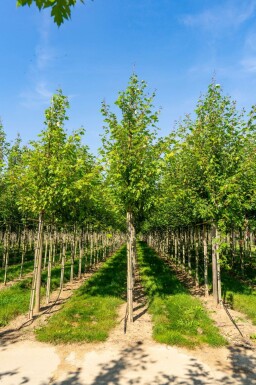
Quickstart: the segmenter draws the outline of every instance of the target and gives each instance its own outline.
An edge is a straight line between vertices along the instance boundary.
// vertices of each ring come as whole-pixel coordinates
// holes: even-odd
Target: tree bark
[[[40,212],[39,217],[38,233],[37,238],[37,247],[38,251],[37,256],[38,261],[36,274],[37,274],[36,280],[35,297],[35,311],[37,314],[40,310],[40,308],[41,292],[40,294],[41,288],[41,282],[42,266],[43,236],[43,212]]]
[[[213,295],[215,302],[217,305],[222,304],[221,285],[220,265],[219,260],[219,233],[216,225],[215,223],[212,227],[212,236],[213,240],[212,245],[212,271],[213,291]]]
[[[208,284],[208,256],[207,239],[207,229],[205,225],[203,225],[203,245],[204,263],[204,287],[205,297],[208,297],[209,293]]]
[[[50,296],[51,278],[52,265],[53,249],[53,243],[52,230],[50,230],[50,232],[49,237],[50,235],[49,244],[50,242],[49,248],[48,265],[47,283],[46,297],[46,301],[48,305],[50,301]]]
[[[8,224],[6,231],[6,236],[4,246],[4,258],[5,264],[4,281],[4,285],[6,285],[7,281],[7,273],[9,261],[9,257],[10,241],[10,227]]]
[[[128,318],[129,322],[133,322],[133,260],[136,258],[133,256],[134,250],[135,234],[135,230],[133,220],[133,213],[129,211],[127,213],[127,300]]]

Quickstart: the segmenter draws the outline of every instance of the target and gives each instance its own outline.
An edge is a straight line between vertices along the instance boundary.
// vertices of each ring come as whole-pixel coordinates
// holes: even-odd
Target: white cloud
[[[48,87],[48,85],[43,81],[39,81],[31,87],[28,88],[20,94],[21,101],[21,105],[24,107],[29,109],[34,108],[40,107],[43,105],[47,105],[50,103],[50,99],[53,93]]]
[[[241,2],[240,0],[238,1],[232,0],[224,3],[220,6],[216,6],[210,9],[206,9],[206,10],[197,14],[191,14],[185,15],[181,18],[181,22],[187,26],[194,27],[200,27],[209,30],[218,30],[224,28],[237,27],[242,24],[249,19],[255,14],[256,8],[256,0],[245,1]]]
[[[244,73],[245,71],[249,76],[250,72],[252,74],[256,72],[256,28],[252,28],[247,34],[244,45],[243,56],[241,60],[240,61],[240,65]]]
[[[249,51],[255,52],[256,50],[256,31],[250,31],[247,36],[245,42],[245,49]]]
[[[38,30],[39,34],[37,46],[36,44],[35,49],[35,58],[34,62],[30,66],[28,72],[28,84],[25,90],[23,90],[20,94],[21,105],[26,108],[31,109],[49,104],[52,93],[48,84],[48,76],[47,72],[51,64],[53,64],[56,57],[55,51],[49,41],[50,37],[51,20],[49,14],[43,13]]]
[[[51,62],[53,62],[56,56],[55,50],[51,47],[49,42],[51,21],[49,15],[45,14],[44,13],[39,29],[39,42],[35,49],[36,61],[35,65],[37,70],[40,71],[47,69],[47,68]]]
[[[242,67],[245,72],[256,72],[256,57],[250,57],[243,59],[241,62]]]
[[[55,54],[53,50],[47,47],[40,47],[40,46],[36,48],[36,68],[38,71],[42,71],[46,69],[53,61],[55,57]]]

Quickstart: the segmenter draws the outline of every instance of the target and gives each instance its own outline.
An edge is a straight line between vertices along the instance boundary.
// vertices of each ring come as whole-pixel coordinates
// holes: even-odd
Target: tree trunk
[[[82,231],[80,235],[79,244],[79,260],[78,275],[78,279],[82,278],[81,277],[82,271],[82,260],[84,252],[83,246],[84,244],[84,229],[82,229]]]
[[[221,283],[221,277],[220,266],[220,262],[219,257],[220,257],[219,253],[220,243],[220,238],[219,233],[217,228],[216,231],[216,253],[217,271],[217,281],[218,299],[218,304],[222,305],[222,300]]]
[[[218,300],[217,281],[217,269],[216,250],[216,226],[215,223],[212,227],[212,280],[213,296],[215,303],[218,304]]]
[[[22,235],[22,248],[21,263],[20,274],[19,278],[21,279],[23,274],[24,261],[26,252],[26,225],[24,228],[24,231]]]
[[[40,212],[39,217],[38,233],[37,238],[37,246],[38,252],[37,256],[38,260],[37,269],[36,286],[35,291],[35,311],[37,314],[40,310],[40,308],[41,292],[40,294],[41,288],[41,282],[42,266],[43,236],[43,212]]]
[[[203,225],[203,245],[204,263],[204,287],[205,297],[208,297],[209,293],[208,284],[208,256],[207,239],[207,229],[205,225]]]
[[[196,287],[199,287],[199,229],[197,226],[194,231],[194,236],[195,254],[195,277]]]
[[[4,246],[4,258],[5,264],[4,281],[4,285],[6,285],[7,281],[7,273],[9,261],[9,257],[10,239],[10,227],[8,224],[6,231],[6,236]]]
[[[213,224],[212,229],[212,275],[213,291],[213,295],[215,302],[217,305],[222,303],[221,294],[221,278],[220,273],[219,252],[219,235],[218,230],[216,224]]]
[[[49,244],[50,242],[49,248],[48,265],[47,283],[46,297],[46,301],[48,305],[50,301],[50,296],[51,278],[52,265],[53,249],[53,242],[52,231],[50,231],[50,235]]]
[[[133,322],[133,262],[135,258],[133,255],[134,251],[135,234],[135,230],[133,222],[133,213],[128,211],[127,214],[127,300],[128,318],[129,322]]]
[[[62,255],[61,253],[61,269],[60,286],[60,290],[62,290],[63,289],[64,281],[65,268],[66,250],[67,246],[66,245],[66,233],[64,233],[63,236]]]

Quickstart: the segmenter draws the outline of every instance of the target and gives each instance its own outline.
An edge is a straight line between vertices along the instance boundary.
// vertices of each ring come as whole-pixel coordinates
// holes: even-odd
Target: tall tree
[[[23,155],[21,164],[16,171],[17,181],[20,193],[18,197],[19,206],[23,210],[38,216],[38,226],[37,245],[35,257],[35,282],[33,291],[36,295],[35,308],[36,313],[40,310],[40,292],[41,280],[43,233],[44,223],[45,219],[51,219],[56,218],[61,219],[66,216],[67,211],[72,212],[74,206],[73,202],[79,203],[81,199],[86,198],[80,193],[84,190],[84,186],[89,186],[88,178],[86,174],[91,168],[84,164],[89,159],[89,164],[92,158],[88,155],[86,147],[81,146],[80,140],[84,130],[77,131],[72,135],[68,136],[64,128],[64,124],[67,119],[66,111],[69,106],[67,98],[60,89],[57,94],[53,95],[51,106],[45,112],[45,123],[46,127],[39,136],[39,140],[30,143],[31,145]],[[34,294],[33,293],[30,308],[32,315]]]
[[[228,226],[237,225],[243,221],[248,195],[242,187],[241,180],[241,171],[244,166],[244,153],[246,146],[246,133],[248,129],[245,123],[244,114],[239,112],[236,107],[236,103],[229,97],[223,95],[220,85],[213,83],[209,85],[207,93],[199,100],[196,110],[196,120],[186,119],[181,124],[177,133],[177,139],[175,150],[169,153],[166,158],[168,163],[164,180],[165,186],[170,185],[167,191],[170,195],[164,198],[170,213],[173,203],[175,207],[173,211],[183,224],[190,224],[208,221],[212,223],[213,235],[213,283],[216,302],[221,302],[220,265],[219,256],[220,230]],[[184,213],[185,209],[189,221],[185,223]]]
[[[118,203],[126,214],[127,222],[127,286],[128,318],[131,323],[133,320],[133,272],[135,260],[135,256],[136,228],[147,210],[153,205],[153,192],[156,186],[156,181],[160,171],[159,167],[161,147],[160,142],[156,142],[156,124],[158,120],[158,111],[154,111],[153,101],[155,94],[150,95],[146,93],[146,89],[147,85],[145,81],[139,81],[137,75],[133,74],[130,79],[127,89],[119,94],[119,96],[115,103],[119,108],[121,112],[121,120],[119,120],[117,115],[111,111],[104,101],[102,105],[102,113],[105,119],[106,124],[102,151],[107,179]]]

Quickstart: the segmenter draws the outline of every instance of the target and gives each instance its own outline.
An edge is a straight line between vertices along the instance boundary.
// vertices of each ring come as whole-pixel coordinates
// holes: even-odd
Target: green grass
[[[30,295],[31,279],[26,279],[19,283],[14,285],[11,287],[0,292],[0,326],[5,326],[15,317],[28,311]]]
[[[149,310],[152,315],[153,325],[153,336],[156,341],[172,345],[184,346],[190,348],[194,348],[204,344],[212,346],[222,346],[227,343],[224,338],[220,335],[218,330],[214,325],[200,301],[189,294],[187,290],[179,281],[175,275],[165,263],[157,256],[153,250],[147,247],[143,242],[138,247],[138,257],[140,268],[140,272],[143,285],[149,298]]]
[[[21,265],[19,264],[15,265],[8,266],[7,275],[7,282],[19,278],[20,275]],[[23,275],[25,275],[33,271],[34,263],[34,261],[25,261],[23,267]],[[0,282],[3,282],[5,273],[4,269],[0,269]]]
[[[256,324],[256,290],[254,290],[250,287],[244,283],[243,283],[235,277],[231,276],[229,272],[223,271],[221,276],[222,280],[222,294],[225,302],[229,303],[232,308],[245,314],[252,320],[253,324]]]
[[[83,285],[74,293],[72,297],[64,306],[61,311],[51,317],[47,325],[44,326],[36,331],[37,338],[41,341],[49,342],[57,344],[62,343],[102,341],[106,340],[110,330],[116,325],[117,311],[118,307],[124,301],[126,290],[126,253],[125,248],[123,248],[107,261],[100,270],[96,273]]]
[[[30,294],[32,278],[28,278],[21,281],[22,282],[17,283],[10,287],[0,291],[0,326],[5,326],[13,319],[17,316],[24,313],[28,312],[30,298]],[[60,285],[60,281],[61,267],[57,266],[52,269],[51,280],[51,291],[56,290]],[[70,262],[67,262],[65,266],[64,277],[64,284],[70,280]],[[46,294],[45,293],[45,289],[47,280],[47,271],[43,271],[42,276],[42,295]],[[75,277],[78,273],[79,264],[78,260],[75,260],[74,269],[74,275]],[[84,261],[83,264],[84,267]]]

